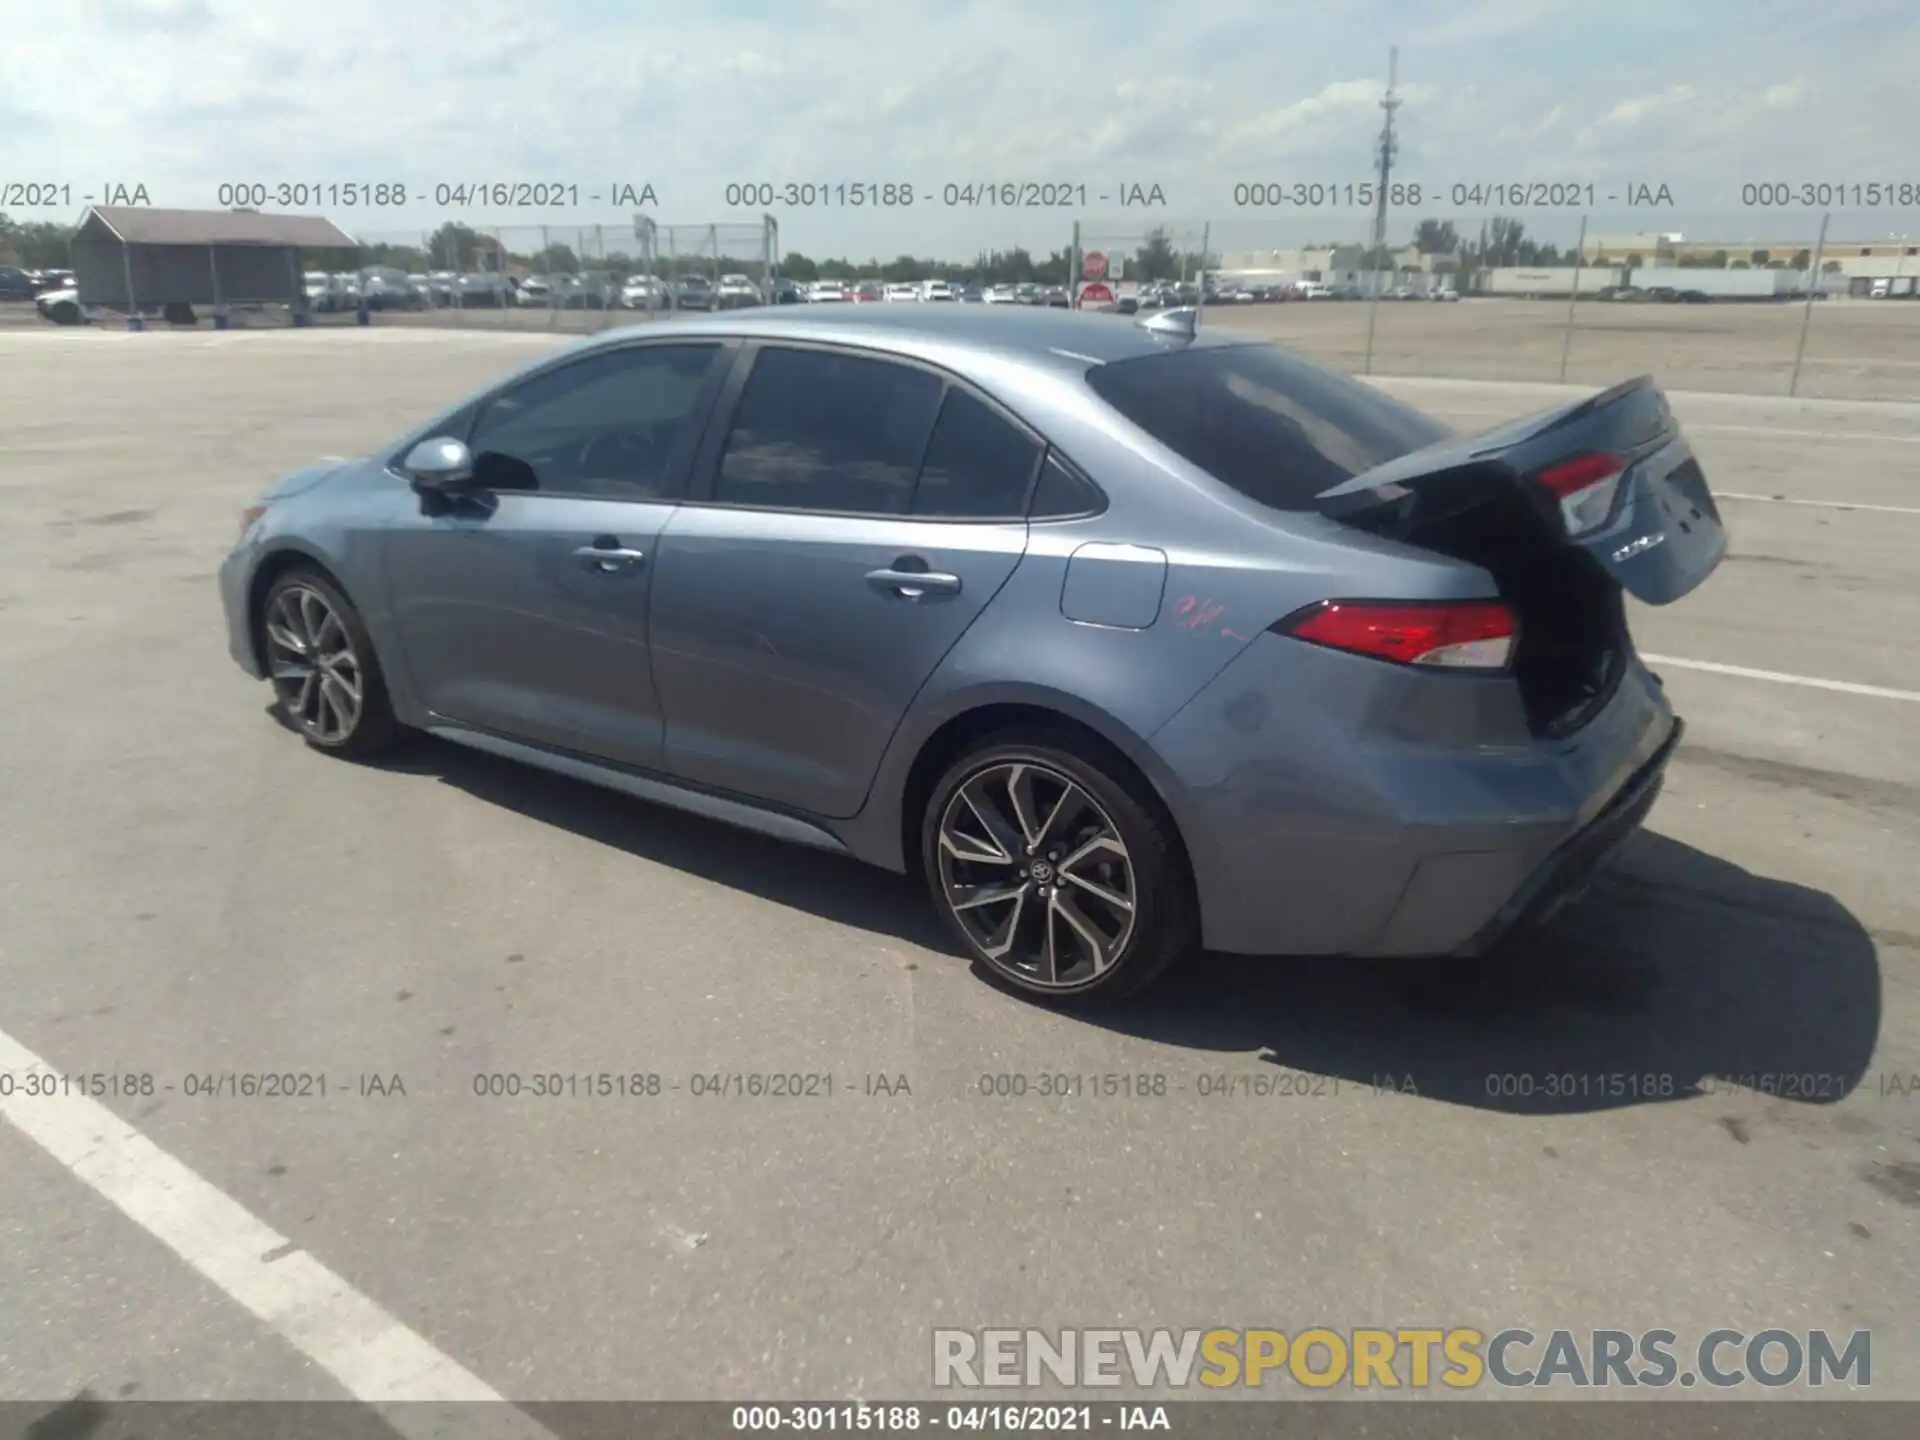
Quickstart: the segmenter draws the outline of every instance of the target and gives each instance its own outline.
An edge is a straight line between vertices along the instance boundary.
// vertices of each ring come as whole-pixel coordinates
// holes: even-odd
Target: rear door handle
[[[617,574],[637,567],[645,562],[646,554],[642,551],[625,547],[589,545],[577,548],[572,554],[590,572],[605,574]]]
[[[883,568],[867,573],[866,580],[875,588],[909,600],[917,600],[929,593],[958,594],[962,587],[961,577],[953,574],[925,571],[911,571]]]

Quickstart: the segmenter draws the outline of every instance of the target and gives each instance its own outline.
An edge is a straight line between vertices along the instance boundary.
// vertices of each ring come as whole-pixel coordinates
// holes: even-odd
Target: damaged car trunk
[[[1520,623],[1510,668],[1535,735],[1553,739],[1576,731],[1605,706],[1632,654],[1622,591],[1652,605],[1670,604],[1702,583],[1725,554],[1726,536],[1703,474],[1663,396],[1646,376],[1476,436],[1449,439],[1407,454],[1318,494],[1319,509],[1329,517],[1388,539],[1472,563],[1488,572]]]

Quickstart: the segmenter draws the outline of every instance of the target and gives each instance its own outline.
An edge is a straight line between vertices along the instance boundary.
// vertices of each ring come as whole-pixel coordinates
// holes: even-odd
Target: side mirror
[[[406,456],[402,468],[417,491],[451,494],[470,484],[474,477],[474,461],[468,446],[458,439],[439,437],[421,441]]]

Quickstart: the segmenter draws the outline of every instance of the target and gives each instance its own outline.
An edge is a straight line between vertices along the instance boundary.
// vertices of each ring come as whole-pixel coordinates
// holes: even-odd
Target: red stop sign
[[[1108,270],[1108,257],[1102,252],[1087,252],[1083,258],[1083,277],[1090,281],[1098,281],[1104,279]]]
[[[1095,282],[1083,285],[1080,295],[1080,302],[1083,306],[1087,305],[1111,303],[1115,298],[1111,287],[1103,283]]]

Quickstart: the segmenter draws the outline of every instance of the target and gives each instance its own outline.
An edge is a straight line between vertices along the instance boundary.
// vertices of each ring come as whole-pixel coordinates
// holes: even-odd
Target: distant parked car
[[[629,276],[620,288],[619,303],[624,308],[646,311],[653,311],[665,308],[668,300],[666,286],[655,277],[644,275]]]
[[[33,300],[43,289],[36,279],[23,269],[9,265],[0,265],[0,300],[21,302]]]
[[[1065,286],[1046,286],[1042,292],[1040,299],[1037,303],[1053,308],[1071,309],[1071,299]]]
[[[887,299],[887,288],[883,282],[868,280],[855,283],[850,292],[850,299],[855,303],[884,303]]]
[[[852,303],[848,288],[844,282],[828,280],[816,282],[810,289],[808,298],[811,303],[824,304]]]
[[[1677,292],[1677,300],[1681,303],[1710,303],[1711,297],[1706,292],[1696,289],[1684,289]]]
[[[710,311],[715,310],[716,300],[714,285],[706,277],[697,275],[686,275],[679,278],[673,289],[674,305],[681,310]]]
[[[1457,302],[1460,298],[1458,291],[1449,284],[1429,291],[1426,298],[1430,301],[1439,302]]]
[[[930,280],[923,283],[921,299],[931,302],[957,302],[957,295],[952,285],[945,280]]]
[[[64,325],[78,325],[86,323],[87,316],[78,301],[77,289],[69,288],[59,290],[45,291],[34,297],[35,308],[42,317],[54,323]]]
[[[725,310],[748,308],[760,305],[763,301],[759,288],[750,277],[744,274],[735,273],[722,276],[715,292],[715,308]]]
[[[772,304],[779,305],[805,303],[807,297],[804,288],[795,281],[783,279],[775,282],[772,292]]]
[[[508,288],[504,275],[484,272],[473,272],[459,276],[457,281],[459,302],[463,307],[472,308],[502,307],[507,303]],[[357,286],[353,303],[358,304]]]
[[[1323,300],[1333,298],[1333,290],[1322,282],[1304,281],[1296,284],[1295,291],[1298,298],[1305,300]]]
[[[362,270],[360,278],[360,290],[369,308],[381,311],[416,309],[422,302],[414,291],[405,272],[392,267],[376,266]]]

